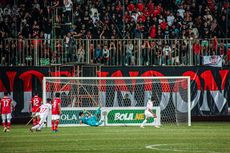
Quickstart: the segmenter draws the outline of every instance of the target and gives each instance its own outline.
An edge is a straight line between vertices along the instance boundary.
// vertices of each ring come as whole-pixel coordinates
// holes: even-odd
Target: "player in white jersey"
[[[51,99],[49,98],[48,97],[47,102],[46,104],[42,104],[40,107],[40,113],[39,111],[40,116],[40,120],[39,124],[36,125],[31,128],[30,131],[33,132],[34,130],[39,131],[40,131],[43,126],[45,125],[46,121],[47,118],[49,114],[51,114],[52,105],[51,104]]]
[[[148,100],[144,114],[145,114],[145,119],[142,123],[140,127],[143,128],[144,128],[144,126],[149,118],[154,117],[152,118],[157,118],[156,114],[152,112],[153,106],[153,101],[155,101],[151,98],[148,99]],[[159,128],[159,126],[154,126],[157,128]]]

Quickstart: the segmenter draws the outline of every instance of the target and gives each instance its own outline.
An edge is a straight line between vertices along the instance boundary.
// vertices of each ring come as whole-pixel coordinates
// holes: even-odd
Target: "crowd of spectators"
[[[193,51],[197,56],[196,63],[200,64],[200,57],[201,52],[209,55],[213,55],[212,50],[216,51],[220,49],[220,45],[215,41],[219,38],[229,38],[229,29],[227,21],[228,7],[227,0],[221,1],[213,1],[213,3],[209,3],[209,0],[111,0],[21,0],[6,2],[3,0],[0,10],[0,38],[2,43],[5,38],[32,39],[44,39],[44,42],[32,41],[34,49],[39,44],[44,44],[43,48],[50,50],[51,43],[50,39],[64,39],[64,43],[60,41],[55,42],[55,47],[63,45],[67,53],[67,62],[75,60],[79,62],[84,61],[85,57],[86,44],[74,44],[75,40],[84,39],[163,39],[166,41],[157,43],[158,47],[163,52],[157,56],[164,56],[159,64],[170,64],[167,59],[172,59],[170,54],[175,46],[180,45],[178,47],[180,54],[187,54],[188,50],[188,42],[182,40],[182,44],[172,43],[167,39],[193,39]],[[114,52],[120,44],[94,44],[95,53],[93,55],[94,62],[100,62],[105,64],[109,64],[109,59],[110,52]],[[134,56],[131,50],[135,50],[135,42],[133,42],[133,48],[127,41],[125,52],[125,59],[123,64],[136,65]],[[142,63],[148,65],[150,56],[144,53]],[[142,49],[154,47],[150,42],[143,42]],[[184,63],[182,57],[180,59],[176,58],[174,60],[179,64]],[[1,46],[3,51],[8,52],[6,47]],[[213,39],[212,44],[210,44],[209,38]],[[227,51],[225,44],[225,53]],[[74,54],[78,57],[71,56]]]

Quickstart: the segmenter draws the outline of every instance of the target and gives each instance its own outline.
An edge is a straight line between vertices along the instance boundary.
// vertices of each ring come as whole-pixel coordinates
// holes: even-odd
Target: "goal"
[[[93,113],[100,104],[102,107],[101,115],[98,117],[105,120],[104,125],[114,126],[127,125],[139,125],[144,119],[144,112],[147,101],[151,98],[154,102],[153,112],[157,113],[157,118],[148,121],[149,125],[175,124],[179,125],[184,123],[191,127],[191,122],[190,77],[172,77],[43,77],[43,101],[45,102],[46,98],[54,98],[56,92],[60,92],[62,101],[61,105],[62,109],[62,113],[60,122],[61,126],[75,126],[79,125],[78,116],[79,112],[85,109]]]

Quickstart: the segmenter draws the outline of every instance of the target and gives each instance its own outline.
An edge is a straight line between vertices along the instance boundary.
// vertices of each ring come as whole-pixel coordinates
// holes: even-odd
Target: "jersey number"
[[[39,102],[39,100],[38,99],[34,99],[33,102],[34,106],[38,106]]]
[[[5,100],[3,100],[3,107],[8,107],[10,102],[11,101]]]
[[[41,111],[40,112],[42,113],[46,111],[48,109],[46,108],[41,108]]]

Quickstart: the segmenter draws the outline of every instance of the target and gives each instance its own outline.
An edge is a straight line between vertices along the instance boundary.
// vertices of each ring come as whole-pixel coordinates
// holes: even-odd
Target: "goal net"
[[[43,102],[47,98],[53,99],[58,91],[61,95],[61,101],[62,113],[60,123],[63,126],[74,126],[79,125],[78,115],[80,111],[87,110],[94,113],[99,105],[102,107],[101,115],[97,117],[105,120],[104,125],[109,125],[113,126],[120,125],[140,125],[144,119],[144,111],[148,100],[153,99],[153,110],[156,114],[158,118],[150,119],[148,122],[149,125],[156,124],[154,125],[169,124],[178,124],[176,125],[185,124],[191,127],[190,90],[190,77],[44,77],[43,82]]]

